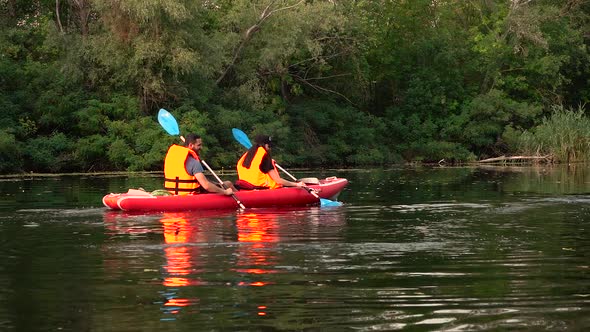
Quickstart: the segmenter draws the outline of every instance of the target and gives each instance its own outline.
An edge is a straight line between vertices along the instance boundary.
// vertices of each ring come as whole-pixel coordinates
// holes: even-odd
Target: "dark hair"
[[[271,136],[265,135],[257,135],[255,138],[255,143],[260,146],[262,146],[265,144],[267,144],[272,145],[272,141]]]
[[[196,140],[201,138],[198,134],[192,133],[190,133],[186,135],[185,140],[185,144],[183,145],[187,146],[192,143],[193,145],[196,141]]]
[[[248,150],[247,154],[242,163],[243,167],[250,169],[251,163],[259,147],[264,147],[265,144],[269,144],[269,146],[272,146],[273,142],[272,141],[271,136],[265,135],[256,135],[254,140],[255,144]],[[268,150],[267,153],[270,157],[270,154]]]

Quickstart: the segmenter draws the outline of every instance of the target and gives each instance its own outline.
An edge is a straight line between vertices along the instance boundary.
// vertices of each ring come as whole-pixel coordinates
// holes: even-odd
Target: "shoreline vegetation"
[[[155,171],[139,171],[135,172],[119,171],[114,171],[112,172],[89,172],[85,173],[83,172],[61,173],[37,173],[33,172],[25,173],[0,174],[0,179],[25,178],[45,178],[67,176],[86,176],[90,175],[95,176],[113,176],[118,177],[118,176],[141,175],[154,175],[163,174],[163,172]]]
[[[458,1],[452,0],[379,1],[219,0],[72,1],[12,0],[0,3],[0,174],[55,174],[160,171],[167,148],[179,140],[166,134],[158,124],[156,114],[161,107],[171,112],[178,121],[181,134],[197,133],[203,137],[205,158],[214,169],[232,169],[244,149],[232,138],[231,128],[239,128],[251,136],[268,133],[277,144],[272,155],[283,164],[304,169],[374,167],[405,164],[540,163],[565,164],[590,161],[590,118],[585,106],[590,100],[590,1],[552,0],[529,1],[521,0]]]
[[[585,168],[590,166],[589,162],[561,163],[549,163],[527,162],[523,163],[513,162],[505,162],[498,160],[499,161],[481,163],[479,162],[473,162],[457,164],[433,163],[411,163],[384,165],[380,166],[384,169],[393,168],[415,169],[426,168],[466,168],[502,170],[533,169],[537,168],[545,170],[557,169],[564,167],[575,169],[579,167]],[[96,172],[48,173],[36,173],[32,172],[26,173],[0,174],[0,181],[14,179],[53,178],[55,177],[80,176],[118,177],[141,176],[163,177],[163,171],[112,171],[107,172]],[[336,172],[349,171],[365,171],[365,168],[322,168],[321,171],[332,171]],[[236,171],[232,171],[217,169],[213,170],[220,176],[233,176],[237,174]],[[317,174],[317,169],[306,169],[290,168],[289,171],[308,174],[316,172]]]

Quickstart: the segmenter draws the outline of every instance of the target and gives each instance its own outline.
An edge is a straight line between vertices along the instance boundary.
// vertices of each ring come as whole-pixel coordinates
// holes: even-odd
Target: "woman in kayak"
[[[242,189],[276,189],[282,187],[305,187],[304,182],[294,182],[286,180],[280,177],[274,162],[270,154],[272,143],[271,137],[266,135],[257,135],[255,139],[255,143],[247,152],[242,155],[237,164],[237,171],[239,180],[235,183]]]
[[[178,195],[185,195],[193,193],[204,193],[208,192],[228,195],[232,195],[236,189],[230,181],[224,181],[224,185],[228,189],[224,189],[209,181],[203,173],[203,167],[200,161],[198,154],[202,146],[202,141],[201,137],[195,134],[187,134],[185,140],[185,146],[181,146],[174,144],[170,147],[167,153],[164,164],[164,173],[165,181],[164,186],[170,193]]]

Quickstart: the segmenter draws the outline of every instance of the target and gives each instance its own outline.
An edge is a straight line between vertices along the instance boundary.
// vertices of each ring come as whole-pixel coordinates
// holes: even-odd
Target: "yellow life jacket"
[[[187,195],[192,192],[196,192],[200,185],[194,176],[188,174],[185,168],[185,163],[189,155],[193,157],[198,161],[200,160],[197,154],[192,150],[188,148],[174,144],[169,149],[165,158],[164,165],[164,188],[168,190],[171,193],[177,195]]]
[[[262,147],[258,147],[258,148],[249,168],[244,167],[243,163],[246,156],[248,152],[244,153],[244,154],[239,160],[237,164],[237,168],[238,178],[241,180],[246,181],[254,186],[259,187],[266,187],[270,189],[276,189],[282,187],[282,185],[276,182],[271,178],[269,174],[266,174],[260,171],[260,166],[263,157],[267,154],[266,150]],[[273,162],[273,166],[276,172],[276,166],[274,166],[274,160]]]

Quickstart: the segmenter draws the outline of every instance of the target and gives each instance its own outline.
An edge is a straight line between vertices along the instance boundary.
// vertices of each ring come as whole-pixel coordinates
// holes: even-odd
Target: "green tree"
[[[160,107],[177,102],[189,94],[187,82],[199,76],[208,77],[219,66],[217,58],[213,56],[216,48],[202,29],[206,21],[207,1],[172,0],[168,1],[151,0],[143,1],[130,1],[110,0],[93,3],[93,9],[98,17],[88,38],[78,41],[83,47],[71,51],[81,59],[73,65],[79,68],[89,67],[85,72],[85,83],[98,91],[111,89],[136,96],[141,103],[141,108],[144,113],[149,114]],[[207,86],[206,79],[199,82]],[[194,82],[189,88],[195,88]]]
[[[355,87],[364,82],[353,79],[363,76],[359,73],[360,51],[362,36],[354,34],[353,23],[346,14],[347,9],[328,1],[266,1],[234,1],[220,20],[220,28],[223,32],[224,48],[226,52],[223,69],[217,79],[217,83],[226,90],[226,100],[233,99],[235,107],[247,107],[255,109],[266,107],[274,108],[279,114],[291,102],[300,96],[323,95],[337,98],[348,101],[357,94]],[[355,84],[344,84],[355,80]]]

